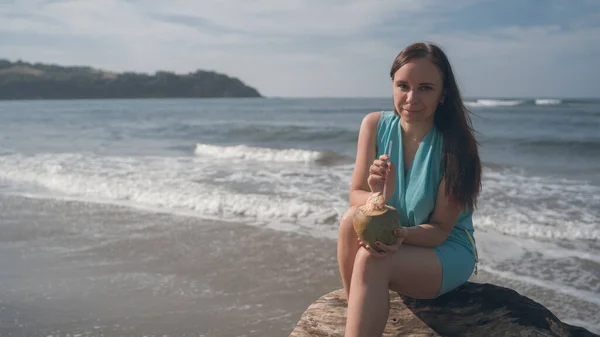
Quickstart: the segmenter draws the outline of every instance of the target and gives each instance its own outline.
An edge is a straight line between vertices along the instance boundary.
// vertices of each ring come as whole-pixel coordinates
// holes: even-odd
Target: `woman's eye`
[[[431,86],[422,86],[421,89],[423,91],[429,91],[433,89]]]
[[[407,89],[408,87],[409,86],[403,83],[400,83],[399,85],[398,83],[398,87],[402,89]]]

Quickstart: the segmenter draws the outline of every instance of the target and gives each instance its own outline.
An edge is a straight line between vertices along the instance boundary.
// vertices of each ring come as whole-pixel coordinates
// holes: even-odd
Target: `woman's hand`
[[[384,197],[386,202],[390,200],[393,194],[395,185],[395,168],[393,164],[389,159],[389,155],[385,154],[379,157],[379,159],[374,160],[373,164],[369,168],[369,174],[367,181],[369,187],[373,193],[379,192],[383,193],[385,186],[385,193]]]
[[[392,254],[396,252],[402,244],[406,235],[407,231],[407,227],[402,227],[394,231],[394,235],[397,237],[396,242],[391,245],[386,245],[378,241],[375,243],[377,250],[367,245],[362,241],[358,239],[360,245],[368,251],[369,251],[371,255],[378,258],[382,258]]]

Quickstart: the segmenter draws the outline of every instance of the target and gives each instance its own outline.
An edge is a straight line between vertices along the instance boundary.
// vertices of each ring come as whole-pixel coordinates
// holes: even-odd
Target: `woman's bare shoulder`
[[[364,116],[363,120],[362,121],[362,127],[366,127],[370,129],[373,128],[377,127],[381,115],[381,111],[373,111],[375,112],[371,112]]]

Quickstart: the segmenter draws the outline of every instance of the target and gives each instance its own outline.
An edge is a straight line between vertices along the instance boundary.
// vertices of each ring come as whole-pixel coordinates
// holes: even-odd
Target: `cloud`
[[[270,36],[309,35],[348,35],[364,29],[394,10],[414,11],[421,8],[420,2],[412,0],[378,0],[371,2],[360,1],[274,0],[261,0],[251,1],[239,0],[221,1],[217,0],[207,1],[174,0],[170,1],[128,1],[107,0],[103,1],[28,1],[20,2],[11,10],[5,10],[6,27],[10,29],[28,29],[38,31],[46,31],[44,26],[13,17],[18,13],[31,17],[56,19],[63,23],[62,32],[73,34],[109,35],[113,33],[123,33],[120,29],[128,27],[127,36],[140,33],[149,28],[154,33],[159,33],[158,28],[164,28],[164,23],[197,28],[202,31],[215,32],[224,32]]]
[[[484,0],[459,0],[450,2],[439,0],[287,0],[212,0],[208,1],[180,0],[116,0],[58,1],[24,0],[0,7],[0,57],[66,64],[90,65],[116,71],[128,70],[150,72],[161,70],[188,72],[198,69],[216,70],[239,78],[270,96],[388,96],[390,91],[388,73],[391,62],[400,49],[411,42],[423,40],[439,43],[449,54],[465,92],[472,96],[583,95],[598,95],[591,88],[600,68],[594,56],[599,52],[596,37],[600,35],[598,19],[600,8],[595,1],[562,10],[565,19],[557,20],[558,2],[545,9],[523,8],[540,14],[537,21],[503,23],[488,12],[500,10]],[[493,2],[508,11],[515,0],[505,0],[506,4]],[[462,22],[473,22],[477,18],[476,28]]]
[[[208,1],[196,2],[177,0],[173,2],[157,2],[158,6],[154,11],[177,15],[192,15],[214,23],[214,25],[252,34],[270,36],[303,36],[307,35],[330,36],[346,36],[357,33],[398,10],[414,12],[423,8],[423,2],[412,0],[379,0],[371,1],[349,0],[345,1],[297,0],[282,1],[278,0],[266,0],[248,1],[242,0],[220,1]]]
[[[562,31],[556,26],[523,28],[509,27],[483,32],[465,32],[451,35],[433,34],[428,37],[440,43],[452,57],[456,70],[463,85],[471,96],[515,97],[548,96],[571,96],[588,97],[597,96],[597,92],[590,86],[600,74],[598,70],[599,63],[595,55],[600,54],[600,45],[596,42],[600,32],[600,28],[590,28],[573,31]]]

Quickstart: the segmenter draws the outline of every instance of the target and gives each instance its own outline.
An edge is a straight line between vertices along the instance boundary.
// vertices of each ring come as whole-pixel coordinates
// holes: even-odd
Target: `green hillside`
[[[262,97],[256,89],[246,85],[238,79],[217,72],[200,70],[187,74],[176,74],[171,72],[159,71],[152,75],[132,72],[118,73],[109,72],[88,67],[68,67],[37,63],[33,64],[20,61],[14,62],[0,59],[0,99],[55,99],[120,98],[198,98],[221,97]]]

